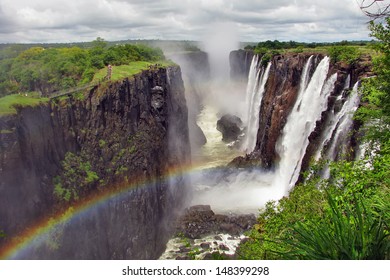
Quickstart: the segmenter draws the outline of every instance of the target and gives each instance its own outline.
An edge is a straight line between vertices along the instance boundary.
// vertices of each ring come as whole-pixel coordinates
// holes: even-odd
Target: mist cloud
[[[56,42],[87,41],[92,40],[99,36],[109,40],[136,39],[157,39],[202,40],[204,35],[211,27],[220,22],[230,22],[239,35],[241,41],[279,40],[312,41],[327,41],[368,39],[368,31],[366,27],[367,18],[362,14],[356,2],[348,0],[330,0],[324,1],[292,0],[251,0],[247,1],[239,0],[203,0],[199,1],[181,0],[160,1],[156,0],[83,0],[75,1],[53,0],[0,0],[0,42]]]

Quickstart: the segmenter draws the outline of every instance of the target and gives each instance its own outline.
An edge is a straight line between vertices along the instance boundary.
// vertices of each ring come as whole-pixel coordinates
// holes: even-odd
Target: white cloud
[[[367,20],[354,0],[322,0],[318,1],[306,0],[203,0],[199,1],[183,0],[81,0],[75,1],[53,0],[0,0],[0,43],[9,42],[63,42],[92,40],[99,36],[109,40],[154,38],[159,39],[181,39],[198,40],[202,38],[204,33],[219,22],[230,22],[235,26],[242,41],[257,41],[270,39],[304,41],[330,41],[346,39],[350,40],[359,39],[368,39]]]

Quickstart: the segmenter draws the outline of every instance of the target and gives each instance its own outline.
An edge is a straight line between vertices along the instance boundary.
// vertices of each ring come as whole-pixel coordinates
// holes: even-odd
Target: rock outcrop
[[[224,233],[237,236],[243,234],[243,232],[250,229],[256,222],[256,218],[254,214],[238,215],[229,215],[215,214],[209,205],[197,205],[186,209],[183,215],[179,220],[177,227],[177,231],[184,236],[193,239],[204,237],[206,235]]]
[[[45,217],[66,208],[68,204],[111,190],[122,194],[106,201],[103,206],[89,209],[88,215],[73,220],[62,228],[62,233],[55,250],[42,246],[26,254],[23,258],[106,259],[156,259],[163,250],[170,233],[167,223],[181,206],[186,180],[180,174],[170,181],[165,178],[169,171],[190,162],[190,153],[187,120],[187,110],[180,67],[172,66],[142,72],[128,79],[95,87],[84,100],[74,99],[51,101],[47,105],[20,109],[16,115],[0,118],[0,130],[9,132],[0,134],[0,229],[11,238]]]
[[[232,115],[228,114],[223,116],[217,122],[217,130],[221,132],[223,137],[221,141],[227,142],[237,141],[238,137],[242,132],[242,127],[243,123],[239,117]]]

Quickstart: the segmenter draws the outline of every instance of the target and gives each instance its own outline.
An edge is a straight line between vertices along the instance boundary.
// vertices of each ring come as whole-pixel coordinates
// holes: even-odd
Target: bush
[[[330,48],[329,48],[328,52],[333,63],[340,62],[340,61],[348,63],[352,63],[353,62],[359,58],[360,54],[356,48],[351,46],[334,46]]]

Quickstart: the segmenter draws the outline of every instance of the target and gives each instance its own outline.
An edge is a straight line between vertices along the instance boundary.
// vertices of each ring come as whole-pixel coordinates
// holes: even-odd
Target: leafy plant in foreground
[[[381,215],[377,216],[368,209],[363,199],[355,197],[355,205],[347,207],[342,211],[330,194],[328,197],[329,209],[328,218],[318,224],[311,221],[304,223],[300,222],[294,228],[294,239],[289,239],[285,241],[294,248],[283,256],[288,258],[313,259],[319,260],[324,259],[356,260],[369,259],[385,259],[389,258],[390,250],[390,240],[386,225]]]

